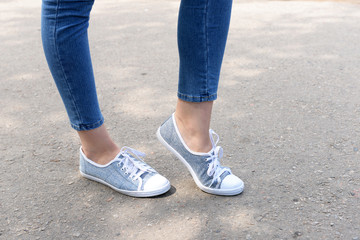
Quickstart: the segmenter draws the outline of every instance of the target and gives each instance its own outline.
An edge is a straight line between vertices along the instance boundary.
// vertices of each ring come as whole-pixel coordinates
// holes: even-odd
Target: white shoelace
[[[219,137],[211,128],[209,131],[210,135],[210,139],[212,143],[213,149],[212,153],[211,153],[210,157],[209,157],[205,160],[210,163],[207,165],[209,166],[207,172],[208,176],[213,177],[213,179],[209,187],[216,181],[219,183],[221,180],[221,176],[224,172],[229,171],[231,175],[231,171],[229,168],[221,166],[220,163],[220,159],[221,159],[223,155],[223,151],[222,147],[218,146],[216,146],[219,141]],[[215,143],[213,136],[214,134],[217,138]]]
[[[156,172],[155,170],[145,163],[143,161],[142,157],[145,157],[145,153],[143,153],[134,149],[125,146],[121,148],[119,156],[123,156],[123,158],[120,158],[120,162],[118,164],[120,167],[120,163],[123,163],[122,170],[126,172],[125,173],[126,175],[130,174],[129,178],[134,181],[138,179],[143,173],[148,172]]]

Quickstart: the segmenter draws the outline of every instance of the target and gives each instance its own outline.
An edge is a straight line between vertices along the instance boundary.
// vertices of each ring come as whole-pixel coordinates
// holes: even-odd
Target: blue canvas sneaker
[[[157,136],[161,143],[183,162],[190,172],[195,182],[200,189],[208,193],[218,195],[235,195],[239,194],[243,191],[244,187],[243,181],[233,174],[229,168],[220,165],[220,160],[223,154],[223,150],[220,146],[216,146],[219,140],[219,136],[211,129],[209,131],[211,141],[213,146],[212,150],[207,153],[194,152],[189,149],[182,138],[177,127],[174,115],[174,114],[160,126],[157,132]],[[217,139],[214,141],[213,135],[215,135]]]
[[[86,157],[81,148],[80,149],[80,171],[81,175],[89,179],[102,183],[123,194],[135,197],[147,197],[156,196],[167,192],[170,188],[170,182],[164,177],[159,174],[142,160],[145,154],[129,147],[123,147],[116,157],[106,165],[101,165],[94,162]]]

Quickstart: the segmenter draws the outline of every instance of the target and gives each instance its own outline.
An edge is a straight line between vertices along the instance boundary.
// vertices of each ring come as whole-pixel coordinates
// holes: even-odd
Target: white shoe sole
[[[156,134],[159,141],[169,150],[187,167],[195,182],[198,187],[203,191],[211,194],[218,195],[225,195],[229,196],[236,195],[240,194],[243,190],[244,188],[244,184],[236,188],[232,189],[215,189],[207,187],[201,183],[192,168],[186,160],[173,148],[164,140],[160,133],[160,127],[159,127]]]
[[[169,180],[166,185],[161,188],[149,191],[129,191],[121,189],[119,189],[115,187],[101,179],[98,178],[84,173],[80,171],[80,174],[84,177],[91,180],[101,183],[111,188],[116,191],[129,196],[136,197],[151,197],[160,195],[165,193],[169,190],[171,186]]]

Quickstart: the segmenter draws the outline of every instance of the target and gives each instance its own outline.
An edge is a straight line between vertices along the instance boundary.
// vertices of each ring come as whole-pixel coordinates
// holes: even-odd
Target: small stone
[[[293,237],[295,237],[295,238],[300,236],[303,234],[299,231],[295,231],[297,232],[294,232]]]
[[[330,223],[330,226],[334,226],[334,223]]]
[[[352,240],[359,240],[359,237],[353,237]]]
[[[77,232],[72,235],[75,237],[80,237],[81,234],[78,232]]]

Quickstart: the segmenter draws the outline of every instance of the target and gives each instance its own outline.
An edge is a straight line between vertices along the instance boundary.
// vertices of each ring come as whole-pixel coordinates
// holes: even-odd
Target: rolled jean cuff
[[[104,119],[102,116],[101,119],[95,123],[91,124],[75,124],[71,123],[71,127],[76,130],[78,131],[82,131],[91,130],[99,127],[104,123]]]
[[[194,96],[183,94],[179,92],[177,94],[178,98],[184,101],[191,102],[200,102],[213,101],[217,99],[217,93],[206,96]]]

